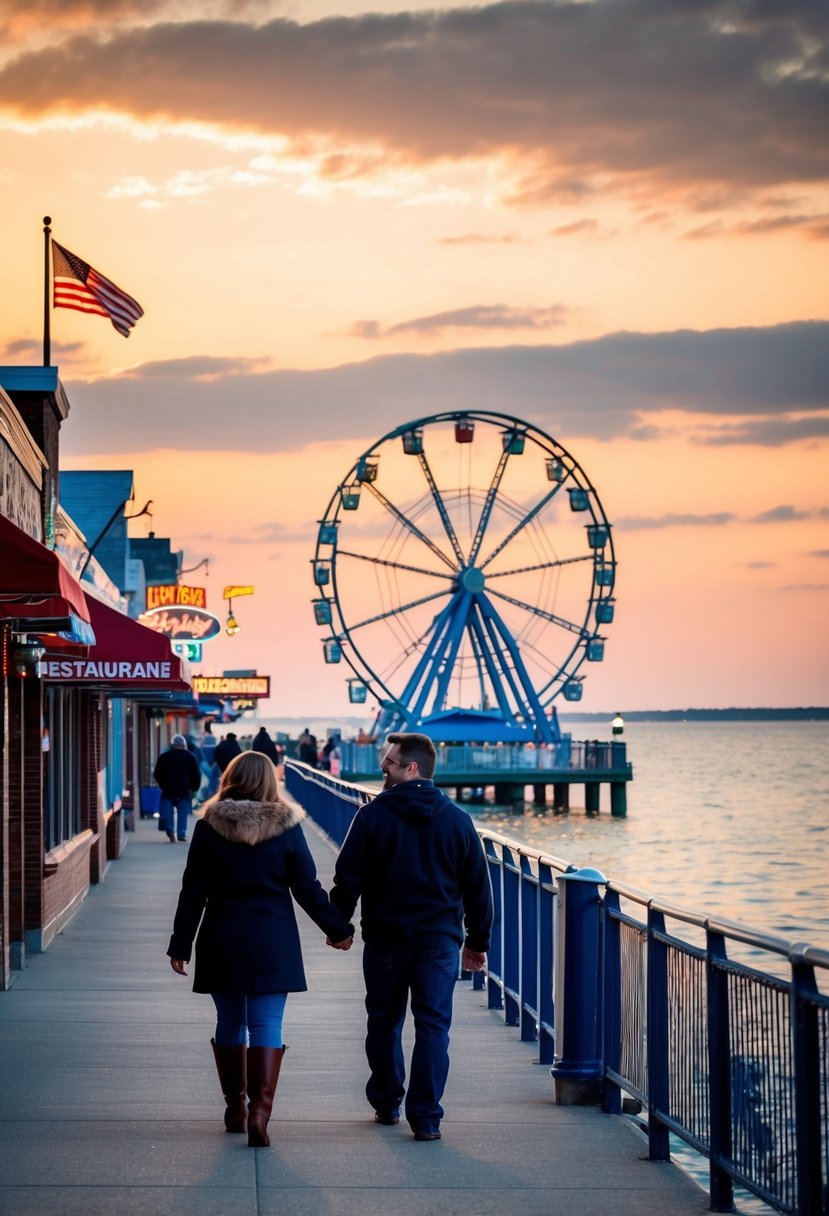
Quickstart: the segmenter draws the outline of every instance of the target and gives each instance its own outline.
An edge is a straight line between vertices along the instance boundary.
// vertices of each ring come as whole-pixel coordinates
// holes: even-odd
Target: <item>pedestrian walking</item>
[[[267,1129],[284,1054],[282,1023],[287,994],[307,989],[293,899],[339,949],[350,949],[354,928],[330,902],[317,878],[315,865],[300,825],[305,811],[279,801],[275,765],[259,752],[245,752],[230,761],[215,797],[207,803],[202,820],[196,824],[185,868],[168,952],[174,972],[185,976],[195,937],[194,991],[211,994],[218,1015],[212,1050],[226,1107],[224,1121],[227,1132],[248,1133],[248,1145],[259,1148],[270,1143]]]
[[[298,739],[298,760],[316,769],[318,762],[318,747],[316,737],[306,727]]]
[[[217,746],[217,741],[212,732],[212,723],[208,719],[204,726],[204,731],[199,741],[202,755],[202,771],[207,780],[204,795],[205,800],[213,796],[217,791],[220,774],[220,770],[215,762],[215,753]]]
[[[217,744],[214,756],[215,762],[218,766],[220,774],[224,773],[231,760],[243,751],[234,732],[228,732],[226,736]]]
[[[434,1141],[441,1138],[442,1098],[449,1070],[448,1050],[454,989],[460,966],[469,971],[484,970],[493,920],[492,894],[484,852],[471,818],[433,784],[436,751],[429,737],[415,733],[389,734],[382,766],[384,789],[356,813],[336,863],[331,900],[349,920],[360,898],[367,1019],[366,1051],[370,1073],[365,1092],[379,1125],[397,1125],[404,1094],[406,1117],[417,1141]],[[407,1091],[401,1035],[410,996],[415,1034]]]
[[[279,761],[279,755],[275,743],[270,737],[265,727],[261,726],[259,730],[255,736],[251,745],[251,750],[262,754],[268,757],[275,766]]]
[[[172,736],[170,748],[160,755],[154,768],[153,776],[161,791],[159,803],[159,830],[166,831],[170,843],[185,842],[187,838],[187,822],[192,806],[193,797],[201,785],[202,775],[198,761],[188,749],[187,740],[180,733]]]

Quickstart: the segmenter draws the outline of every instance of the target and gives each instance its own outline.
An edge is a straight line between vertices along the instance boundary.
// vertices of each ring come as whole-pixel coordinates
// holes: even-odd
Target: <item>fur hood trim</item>
[[[203,819],[218,834],[232,843],[240,843],[253,846],[281,835],[301,822],[306,816],[305,811],[299,805],[292,805],[279,801],[272,803],[226,799],[212,804],[205,812]]]

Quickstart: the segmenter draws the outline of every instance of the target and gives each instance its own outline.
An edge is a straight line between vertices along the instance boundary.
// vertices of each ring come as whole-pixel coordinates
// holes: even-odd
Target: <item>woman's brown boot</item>
[[[246,1061],[247,1049],[246,1045],[230,1046],[220,1046],[211,1040],[217,1071],[226,1106],[224,1121],[226,1131],[230,1133],[244,1133],[247,1129],[247,1119],[246,1096],[247,1092],[246,1073]]]
[[[286,1047],[249,1047],[247,1055],[247,1069],[249,1104],[248,1109],[248,1144],[252,1147],[265,1147],[270,1145],[267,1129],[284,1054]]]

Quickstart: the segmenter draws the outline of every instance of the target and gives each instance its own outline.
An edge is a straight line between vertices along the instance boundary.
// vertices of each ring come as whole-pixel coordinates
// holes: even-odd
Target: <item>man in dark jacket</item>
[[[458,976],[460,947],[464,970],[483,970],[493,922],[492,894],[484,852],[471,818],[433,784],[436,750],[427,735],[391,733],[381,766],[385,779],[383,792],[356,813],[336,863],[331,899],[349,921],[360,898],[367,1019],[366,1052],[371,1073],[365,1090],[378,1124],[397,1124],[404,1092],[406,1117],[418,1141],[440,1140],[441,1101],[449,1069],[448,1048],[454,986]],[[415,1035],[407,1092],[401,1039],[410,993]]]
[[[253,740],[251,746],[252,751],[259,752],[267,756],[274,764],[278,764],[279,760],[278,752],[275,744],[268,734],[265,727],[261,726]]]
[[[241,753],[242,749],[238,742],[235,732],[229,732],[216,746],[214,754],[214,760],[220,771],[220,773],[224,773],[231,760]]]
[[[153,776],[161,791],[159,806],[159,830],[166,830],[169,842],[186,841],[187,820],[192,807],[193,794],[200,788],[202,776],[199,763],[189,750],[184,736],[177,734],[172,737],[170,748],[160,755],[155,766]]]

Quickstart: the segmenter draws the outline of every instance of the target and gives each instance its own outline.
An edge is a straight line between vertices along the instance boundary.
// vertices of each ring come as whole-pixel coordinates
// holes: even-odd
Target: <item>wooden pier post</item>
[[[611,814],[615,817],[626,817],[627,806],[626,799],[626,784],[623,782],[611,782],[610,786],[611,806]]]
[[[561,811],[569,811],[569,794],[570,788],[569,783],[563,782],[556,782],[553,786],[553,804],[554,810]]]
[[[598,813],[600,809],[600,783],[595,781],[585,782],[585,809],[587,813]]]

